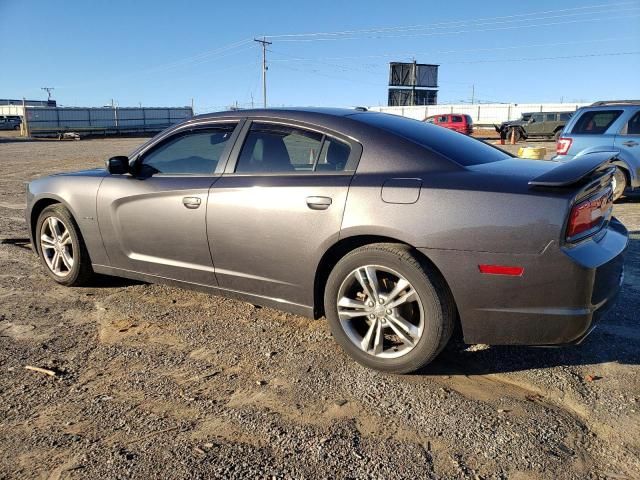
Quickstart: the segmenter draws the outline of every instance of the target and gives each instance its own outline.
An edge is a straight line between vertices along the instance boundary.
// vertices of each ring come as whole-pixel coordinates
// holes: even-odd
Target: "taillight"
[[[556,151],[557,155],[566,155],[568,152],[572,144],[572,139],[570,138],[564,138],[562,137],[557,140],[556,147]]]
[[[611,211],[613,200],[612,189],[608,189],[596,195],[573,206],[569,218],[566,235],[567,241],[575,241],[595,233],[601,228]]]

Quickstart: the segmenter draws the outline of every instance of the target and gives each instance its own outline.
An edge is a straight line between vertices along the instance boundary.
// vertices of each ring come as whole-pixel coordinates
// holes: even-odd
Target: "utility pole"
[[[23,128],[24,129],[23,133],[26,138],[30,138],[30,132],[28,120],[28,115],[26,103],[26,99],[23,96],[22,103],[23,116],[22,118],[21,129]]]
[[[41,87],[42,90],[47,92],[48,96],[48,101],[51,101],[51,92],[56,88],[52,87]]]
[[[471,87],[471,104],[474,104],[475,100],[475,87],[474,83]]]
[[[267,45],[271,45],[273,43],[265,40],[267,39],[264,36],[262,40],[258,39],[253,40],[261,44],[262,44],[263,57],[262,66],[262,72],[263,94],[263,107],[266,108],[267,106],[267,97],[266,74],[268,68],[266,61],[266,49]]]

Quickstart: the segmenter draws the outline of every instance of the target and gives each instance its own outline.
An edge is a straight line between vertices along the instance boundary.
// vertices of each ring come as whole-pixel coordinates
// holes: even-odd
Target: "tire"
[[[627,178],[625,173],[620,167],[616,167],[614,175],[614,179],[612,187],[613,187],[613,200],[615,201],[622,197],[627,186]]]
[[[37,220],[34,239],[39,257],[48,275],[60,284],[67,286],[82,286],[88,284],[94,275],[89,255],[77,225],[68,209],[59,203],[47,207],[42,211]]]
[[[326,283],[324,299],[325,312],[332,334],[336,340],[352,358],[366,367],[387,372],[401,374],[415,371],[432,361],[444,348],[452,335],[455,318],[455,304],[446,284],[440,275],[431,265],[417,257],[410,247],[404,245],[379,243],[361,247],[344,256],[333,268]],[[373,277],[378,285],[377,293],[367,294],[364,285],[372,286],[363,277]],[[390,297],[396,288],[400,293]]]

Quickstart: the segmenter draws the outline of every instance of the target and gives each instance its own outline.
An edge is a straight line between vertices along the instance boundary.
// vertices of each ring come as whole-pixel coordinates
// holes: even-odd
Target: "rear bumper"
[[[497,254],[481,252],[447,252],[428,250],[422,250],[438,267],[449,284],[459,311],[465,342],[501,345],[553,345],[579,343],[590,333],[598,322],[614,305],[623,280],[624,256],[628,241],[627,230],[617,219],[612,219],[605,235],[598,241],[588,241],[572,248],[560,247],[552,241],[542,253],[534,255]],[[478,264],[515,265],[524,267],[524,273],[521,277],[480,274]]]

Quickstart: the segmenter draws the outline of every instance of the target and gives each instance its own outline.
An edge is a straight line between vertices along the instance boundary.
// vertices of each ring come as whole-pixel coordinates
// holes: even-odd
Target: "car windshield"
[[[499,149],[471,137],[446,129],[408,118],[395,115],[374,113],[354,114],[359,121],[391,132],[432,150],[461,165],[468,166],[499,161],[511,158],[509,154]]]

